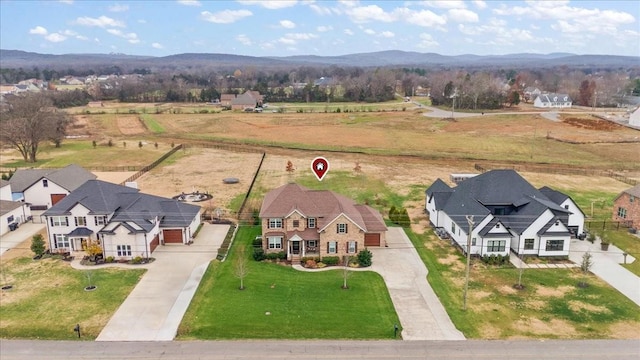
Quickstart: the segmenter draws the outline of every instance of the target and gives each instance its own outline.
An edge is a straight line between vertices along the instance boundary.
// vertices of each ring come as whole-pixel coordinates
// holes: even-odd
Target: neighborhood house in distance
[[[387,228],[380,213],[367,205],[359,205],[352,200],[328,190],[311,190],[294,183],[290,183],[275,189],[266,194],[259,214],[262,226],[263,247],[266,253],[285,252],[287,260],[300,261],[302,257],[355,256],[359,251],[371,246],[380,246],[385,244]]]
[[[640,229],[640,184],[626,190],[621,193],[614,199],[613,214],[613,220],[623,222],[627,222],[629,227],[636,229]]]
[[[167,198],[140,193],[138,189],[97,180],[88,180],[81,186],[59,201],[43,214],[46,221],[50,251],[65,253],[84,250],[89,243],[97,242],[102,248],[104,257],[113,257],[118,260],[131,259],[137,257],[148,258],[159,244],[174,243],[189,243],[200,224],[200,207]]]
[[[14,201],[12,197],[12,191],[10,182],[0,178],[0,236],[16,229],[19,225],[28,221],[31,219],[31,211],[27,203],[20,201]],[[0,253],[5,249],[0,249]]]
[[[455,187],[451,187],[438,178],[426,191],[425,208],[431,223],[439,234],[446,234],[466,253],[467,248],[469,224],[467,217],[473,216],[470,253],[477,256],[508,255],[510,250],[519,255],[528,256],[539,256],[568,257],[571,236],[581,236],[584,228],[584,214],[569,196],[547,187],[536,189],[514,170],[493,170],[462,181]]]

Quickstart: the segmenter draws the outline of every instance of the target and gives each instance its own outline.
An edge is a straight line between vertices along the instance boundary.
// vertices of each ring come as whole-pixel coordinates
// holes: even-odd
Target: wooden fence
[[[623,182],[632,186],[636,186],[638,181],[617,173],[610,170],[593,169],[585,168],[540,165],[536,164],[498,164],[494,163],[486,164],[480,164],[476,163],[474,167],[478,171],[482,173],[494,169],[512,169],[518,171],[554,174],[570,175],[593,176],[603,176],[612,178],[618,181]]]
[[[151,170],[177,151],[183,148],[183,144],[180,144],[171,149],[171,150],[150,164],[141,168],[139,171],[119,184],[123,185],[127,182],[130,182],[138,178],[147,172]]]

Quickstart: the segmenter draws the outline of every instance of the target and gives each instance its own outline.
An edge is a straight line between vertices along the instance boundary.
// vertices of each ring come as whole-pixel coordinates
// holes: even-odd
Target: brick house
[[[293,182],[273,190],[266,194],[259,214],[262,226],[263,249],[268,253],[285,251],[288,260],[295,261],[303,257],[354,256],[361,250],[370,246],[380,246],[385,244],[387,228],[380,213],[369,206],[357,204],[352,200],[328,190],[310,190]]]
[[[612,218],[616,221],[627,222],[632,227],[637,229],[640,228],[640,184],[624,191],[615,198],[614,202]]]

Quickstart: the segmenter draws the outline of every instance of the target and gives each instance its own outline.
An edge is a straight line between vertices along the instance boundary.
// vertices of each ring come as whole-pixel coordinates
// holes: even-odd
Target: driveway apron
[[[410,240],[401,227],[390,227],[387,233],[387,247],[369,249],[373,254],[373,264],[371,269],[381,274],[386,284],[402,326],[402,336],[404,340],[465,340],[464,335],[454,326],[440,301],[433,291],[426,278],[428,271]]]
[[[158,246],[152,255],[156,259],[134,289],[112,317],[95,341],[171,341],[175,337],[179,325],[185,313],[205,271],[209,262],[216,257],[217,252],[229,229],[229,225],[213,225],[205,223],[192,245],[170,244],[163,246]]]

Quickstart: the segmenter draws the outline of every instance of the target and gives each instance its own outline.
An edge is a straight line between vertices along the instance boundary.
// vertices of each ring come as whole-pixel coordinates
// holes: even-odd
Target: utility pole
[[[465,215],[469,226],[469,230],[467,239],[466,258],[467,256],[466,268],[465,283],[463,299],[463,310],[467,311],[466,310],[468,286],[469,281],[470,269],[470,251],[472,235],[473,227],[474,226],[473,215]]]

